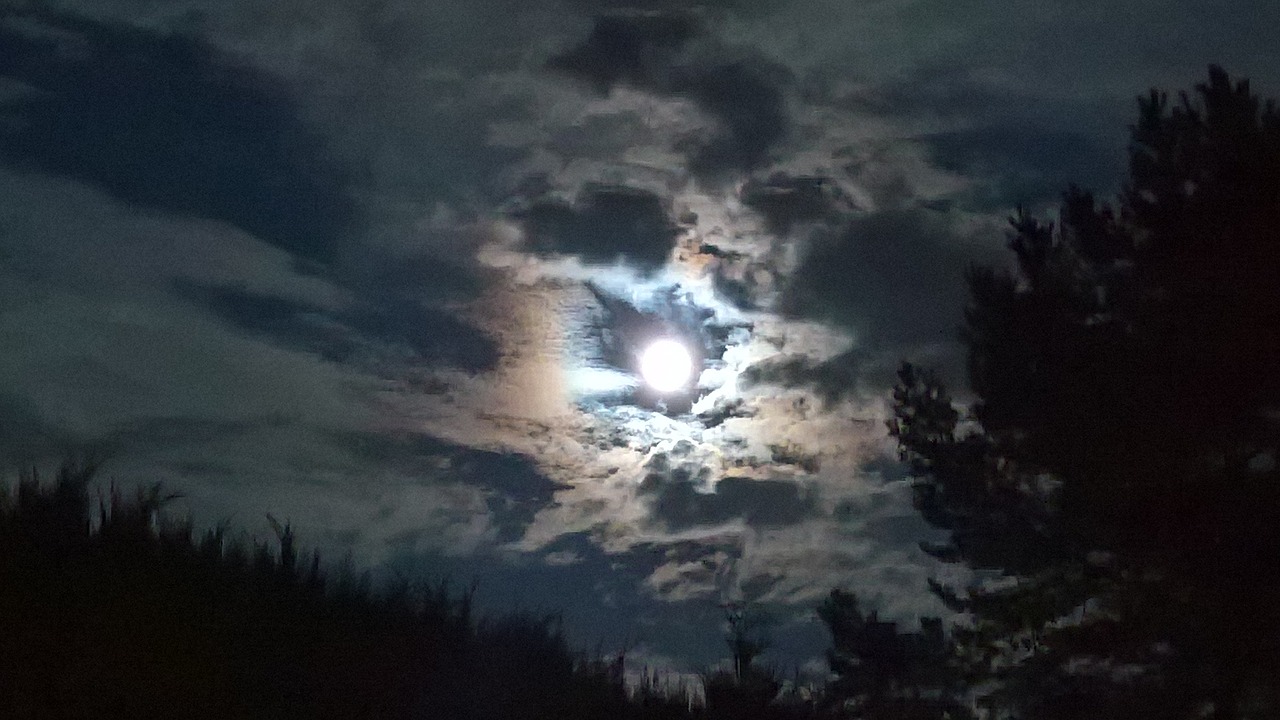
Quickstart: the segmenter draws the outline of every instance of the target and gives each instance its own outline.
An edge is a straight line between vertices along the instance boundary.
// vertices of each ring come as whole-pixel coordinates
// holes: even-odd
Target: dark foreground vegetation
[[[156,486],[127,497],[113,492],[91,504],[92,467],[67,465],[48,483],[33,473],[20,480],[14,493],[0,494],[0,707],[5,718],[347,718],[532,719],[799,718],[812,716],[813,702],[782,691],[782,682],[753,662],[762,644],[741,625],[730,635],[738,662],[734,671],[708,672],[700,689],[664,686],[656,676],[628,689],[623,657],[595,658],[575,653],[564,640],[554,616],[515,615],[473,619],[469,593],[452,594],[446,585],[416,586],[406,582],[376,589],[346,566],[327,572],[316,554],[300,558],[291,526],[277,524],[273,543],[231,541],[222,527],[197,535],[189,523],[168,521],[160,510],[168,498]]]
[[[964,332],[973,402],[959,407],[933,372],[903,364],[890,429],[915,479],[917,507],[927,521],[950,532],[951,542],[927,550],[978,571],[976,584],[932,589],[963,618],[952,628],[926,618],[918,631],[902,631],[860,608],[854,595],[836,590],[817,611],[832,634],[829,683],[805,693],[788,687],[757,661],[764,644],[736,614],[728,617],[733,669],[707,674],[697,695],[624,682],[624,659],[580,657],[565,644],[553,619],[522,615],[476,620],[467,594],[400,584],[375,591],[348,569],[326,572],[317,556],[300,557],[291,527],[276,525],[276,541],[248,545],[161,518],[165,496],[156,488],[91,504],[91,468],[67,466],[50,484],[29,476],[0,498],[0,717],[63,717],[548,719],[753,718],[961,719],[978,715],[1034,719],[1211,718],[1234,720],[1280,718],[1280,162],[1280,113],[1214,67],[1207,83],[1172,104],[1159,92],[1144,98],[1133,130],[1128,185],[1112,205],[1072,187],[1055,226],[1018,212],[1009,241],[1017,267],[972,269]]]
[[[976,589],[936,588],[945,601],[975,618],[959,638],[983,684],[979,700],[992,707],[1027,718],[1280,718],[1280,111],[1213,67],[1208,82],[1174,100],[1154,91],[1143,99],[1132,132],[1128,183],[1109,205],[1074,187],[1066,193],[1056,226],[1020,213],[1012,220],[1013,269],[973,268],[964,331],[972,404],[959,408],[933,374],[907,364],[901,368],[891,431],[915,477],[918,508],[930,523],[950,531],[951,543],[931,549],[940,557],[1006,578]]]

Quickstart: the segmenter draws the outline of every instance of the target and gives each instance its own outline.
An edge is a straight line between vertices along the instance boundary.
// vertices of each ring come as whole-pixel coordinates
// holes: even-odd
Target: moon
[[[670,393],[683,389],[690,380],[693,369],[693,361],[688,349],[681,343],[673,339],[665,338],[654,341],[641,354],[639,366],[641,376],[650,387],[661,393]]]

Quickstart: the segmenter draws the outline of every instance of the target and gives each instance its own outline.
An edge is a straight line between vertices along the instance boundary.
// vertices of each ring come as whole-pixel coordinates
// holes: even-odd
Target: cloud
[[[479,329],[459,320],[449,313],[404,299],[398,302],[359,302],[353,307],[333,310],[278,296],[250,291],[241,287],[205,285],[180,278],[174,285],[176,294],[205,306],[217,316],[234,326],[294,349],[317,354],[326,361],[368,366],[371,371],[386,371],[406,363],[455,366],[473,372],[493,369],[498,359],[497,344]]]
[[[652,518],[671,533],[699,526],[715,526],[737,520],[752,528],[800,523],[810,516],[816,506],[814,499],[799,483],[791,479],[756,479],[732,476],[717,478],[719,470],[710,466],[690,441],[679,441],[666,451],[653,454],[645,464],[646,474],[637,488],[637,495],[648,503]]]
[[[762,527],[797,524],[809,517],[814,508],[813,500],[808,498],[798,483],[788,480],[758,480],[728,476],[716,483],[712,492],[700,492],[691,481],[665,480],[659,475],[651,474],[640,484],[639,493],[652,495],[651,506],[653,517],[672,531],[703,525],[717,525],[733,520],[740,520],[750,527]]]
[[[712,429],[722,424],[727,420],[733,418],[753,418],[756,412],[753,408],[747,407],[744,399],[740,397],[730,398],[722,395],[716,398],[711,407],[701,410],[697,416],[705,428]]]
[[[791,278],[781,304],[786,314],[832,321],[855,330],[859,344],[885,348],[887,343],[947,343],[956,340],[966,295],[962,271],[966,264],[986,255],[999,257],[992,242],[991,249],[966,237],[969,231],[958,225],[954,214],[923,208],[906,208],[866,214],[852,219],[843,231],[833,237],[815,239]],[[980,226],[977,232],[988,231],[990,227]]]
[[[932,160],[945,170],[983,179],[970,202],[972,206],[995,212],[1008,212],[1017,205],[1030,206],[1057,200],[1068,184],[1073,183],[1108,194],[1117,189],[1123,167],[1123,152],[1091,134],[1077,131],[1042,129],[1024,126],[995,125],[973,129],[933,133],[917,138],[929,148]]]
[[[26,397],[9,393],[0,393],[0,457],[21,466],[41,461],[61,453],[68,453],[78,445],[77,440],[62,429],[47,422],[42,416],[39,405]]]
[[[693,542],[674,542],[665,544],[662,548],[663,562],[652,569],[643,582],[653,595],[667,603],[699,601],[709,604],[724,601],[731,593],[735,564],[741,553],[741,543],[732,538],[724,539],[709,538]]]
[[[826,404],[830,405],[857,390],[860,379],[859,352],[848,351],[833,358],[818,361],[803,355],[790,355],[768,358],[745,368],[738,381],[748,388],[760,385],[777,385],[788,388],[811,387]]]
[[[765,163],[773,147],[786,136],[789,122],[785,89],[791,81],[791,73],[783,66],[757,52],[729,47],[709,36],[701,20],[689,13],[599,15],[589,36],[576,47],[549,60],[549,68],[590,83],[601,93],[623,85],[670,98],[687,98],[719,123],[719,128],[702,137],[690,136],[680,142],[687,149],[691,172],[705,180],[715,180],[730,171],[748,171]]]
[[[236,62],[206,44],[192,38],[149,31],[136,26],[44,11],[9,11],[0,16],[1,75],[31,90],[0,105],[0,156],[13,165],[74,178],[95,185],[122,200],[147,207],[227,221],[304,258],[323,262],[332,259],[337,243],[359,222],[359,208],[347,193],[347,177],[341,165],[329,157],[319,136],[300,119],[298,110],[284,84],[268,74]]]
[[[766,227],[772,234],[786,236],[796,224],[835,220],[853,209],[852,201],[830,179],[818,176],[793,176],[783,172],[771,174],[767,179],[753,178],[744,185],[740,194],[742,203],[760,213],[766,221]]]
[[[300,477],[323,486],[331,456],[318,429],[359,428],[374,422],[369,401],[378,384],[367,374],[249,335],[172,292],[179,277],[209,287],[238,287],[249,293],[328,311],[344,307],[351,297],[325,279],[297,272],[295,257],[222,223],[168,217],[132,209],[79,182],[42,175],[0,172],[4,232],[0,237],[0,335],[0,383],[8,393],[0,404],[0,435],[22,444],[0,458],[8,471],[14,462],[54,463],[85,451],[104,452],[111,458],[103,475],[125,483],[162,481],[189,496],[195,516],[210,523],[231,510],[252,519],[271,509],[290,514],[289,494]],[[311,532],[322,532],[325,524],[308,515]]]
[[[524,246],[531,252],[546,255],[572,255],[589,264],[610,265],[621,262],[651,273],[665,264],[674,248],[679,231],[669,217],[665,204],[660,197],[648,191],[621,186],[595,184],[584,187],[573,204],[555,199],[538,200],[518,215],[525,235]]]
[[[390,435],[370,432],[340,436],[337,441],[351,450],[356,458],[373,466],[385,468],[391,467],[408,476],[420,478],[424,481],[455,483],[476,487],[484,491],[486,504],[500,543],[520,540],[538,512],[552,502],[556,492],[568,486],[553,481],[540,471],[534,459],[523,455],[480,450],[422,434]]]
[[[685,0],[564,0],[568,4],[591,12],[599,12],[603,9],[661,12],[720,10],[729,10],[739,14],[767,14],[788,3],[790,0],[698,0],[692,3]]]

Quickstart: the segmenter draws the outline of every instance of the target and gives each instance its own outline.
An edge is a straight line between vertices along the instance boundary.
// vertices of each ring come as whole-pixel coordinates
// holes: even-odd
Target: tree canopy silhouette
[[[848,715],[869,720],[964,720],[971,718],[962,666],[940,618],[922,618],[920,632],[900,632],[895,622],[881,621],[875,611],[865,614],[861,611],[856,595],[836,588],[818,609],[818,614],[832,635],[834,645],[828,652],[828,663],[835,678],[827,689],[826,704],[836,717]]]
[[[894,394],[895,414],[889,427],[916,479],[916,504],[929,522],[950,531],[951,542],[931,552],[1007,578],[965,592],[936,588],[955,608],[975,614],[969,641],[1002,685],[988,700],[1033,717],[1259,717],[1280,711],[1275,681],[1280,675],[1280,523],[1280,371],[1280,113],[1222,70],[1211,66],[1208,81],[1174,101],[1156,89],[1139,99],[1138,120],[1131,128],[1128,182],[1110,204],[1072,185],[1064,195],[1057,223],[1044,222],[1020,210],[1011,220],[1011,268],[972,267],[964,326],[972,404],[961,409],[933,374],[904,362]]]

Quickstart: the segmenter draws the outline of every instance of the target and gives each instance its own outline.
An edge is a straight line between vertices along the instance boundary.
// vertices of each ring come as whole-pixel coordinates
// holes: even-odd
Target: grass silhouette
[[[12,718],[186,717],[190,718],[429,718],[444,720],[556,719],[799,718],[804,707],[773,702],[780,684],[763,670],[706,675],[701,695],[686,686],[672,687],[646,672],[640,683],[627,687],[624,654],[610,660],[576,653],[566,644],[557,616],[520,613],[481,619],[473,617],[472,592],[453,592],[449,586],[396,580],[375,591],[367,573],[356,573],[349,560],[330,571],[317,553],[301,554],[292,525],[269,516],[275,542],[232,538],[227,523],[197,533],[192,523],[167,517],[164,506],[176,497],[154,484],[127,495],[114,484],[91,503],[92,464],[64,464],[49,483],[33,471],[23,475],[12,492],[0,492],[0,703]]]

